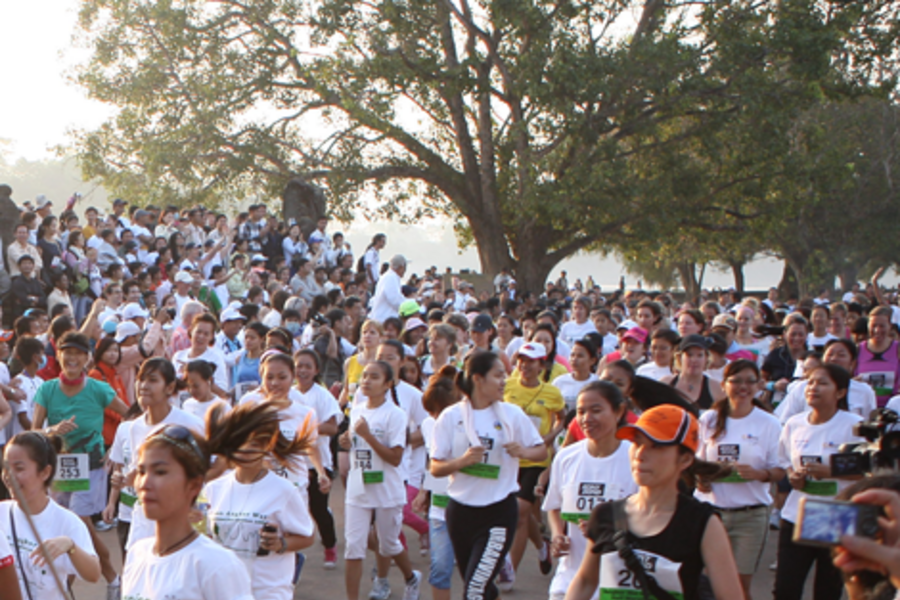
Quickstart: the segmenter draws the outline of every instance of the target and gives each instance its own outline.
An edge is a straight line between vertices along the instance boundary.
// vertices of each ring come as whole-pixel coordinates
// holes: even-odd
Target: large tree
[[[871,22],[882,22],[890,1],[730,0],[684,2],[609,0],[83,0],[79,23],[82,41],[93,53],[76,77],[92,96],[120,107],[117,117],[77,139],[85,176],[100,177],[111,190],[135,198],[213,202],[255,189],[275,196],[289,176],[302,175],[326,185],[338,216],[350,217],[372,193],[378,210],[387,215],[414,217],[441,212],[454,218],[462,240],[475,240],[485,273],[513,265],[525,288],[538,289],[552,266],[576,251],[602,242],[658,207],[658,189],[635,174],[641,162],[698,134],[724,125],[749,103],[789,104],[821,93],[820,80],[836,83],[831,71],[843,48],[854,47],[852,73],[868,86],[891,32],[862,30]]]

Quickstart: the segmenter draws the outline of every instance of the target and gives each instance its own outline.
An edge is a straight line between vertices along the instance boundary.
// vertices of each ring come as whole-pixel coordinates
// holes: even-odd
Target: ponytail
[[[218,404],[208,411],[206,418],[207,445],[210,454],[217,454],[239,464],[243,459],[238,456],[239,449],[256,438],[267,440],[264,450],[269,453],[281,465],[290,467],[290,457],[303,454],[313,447],[315,434],[309,414],[301,427],[292,439],[285,437],[279,426],[281,419],[278,409],[267,403],[246,403],[239,405],[229,412],[224,405]]]

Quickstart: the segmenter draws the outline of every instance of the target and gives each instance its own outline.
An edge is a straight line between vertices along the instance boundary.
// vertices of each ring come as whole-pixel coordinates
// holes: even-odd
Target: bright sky
[[[68,68],[79,61],[78,51],[70,46],[76,19],[78,0],[40,0],[36,2],[0,2],[0,22],[5,26],[0,42],[0,79],[3,83],[3,92],[0,98],[0,138],[11,141],[11,158],[23,157],[33,161],[51,156],[51,147],[67,142],[66,131],[75,128],[90,128],[98,125],[112,112],[107,106],[87,99],[83,91],[67,79]]]

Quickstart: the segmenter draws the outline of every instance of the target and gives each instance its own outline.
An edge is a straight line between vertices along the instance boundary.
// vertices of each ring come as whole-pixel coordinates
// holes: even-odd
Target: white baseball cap
[[[193,284],[195,280],[191,274],[184,271],[179,271],[175,278],[175,283],[182,283]]]
[[[119,344],[129,337],[141,334],[141,329],[133,321],[125,321],[117,325],[116,329],[115,339]]]
[[[122,317],[125,321],[139,317],[146,318],[149,316],[149,312],[137,303],[128,303],[123,308],[121,312]]]
[[[540,360],[547,358],[547,351],[543,344],[536,342],[528,342],[518,349],[517,353],[531,359]]]
[[[220,318],[220,322],[224,323],[229,321],[238,320],[246,320],[246,317],[243,315],[236,309],[232,307],[228,307],[222,311]]]

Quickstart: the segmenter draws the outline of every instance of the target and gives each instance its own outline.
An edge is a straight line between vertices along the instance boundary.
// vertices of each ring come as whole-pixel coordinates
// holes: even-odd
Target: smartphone
[[[830,547],[838,545],[843,535],[852,535],[875,538],[879,532],[878,518],[881,513],[878,506],[810,497],[804,497],[799,500],[798,516],[793,533],[793,542],[803,545],[821,547]]]
[[[276,527],[272,525],[267,524],[262,527],[262,531],[269,533],[273,533],[277,531]],[[270,554],[270,550],[259,547],[256,554],[258,556],[267,556]]]

